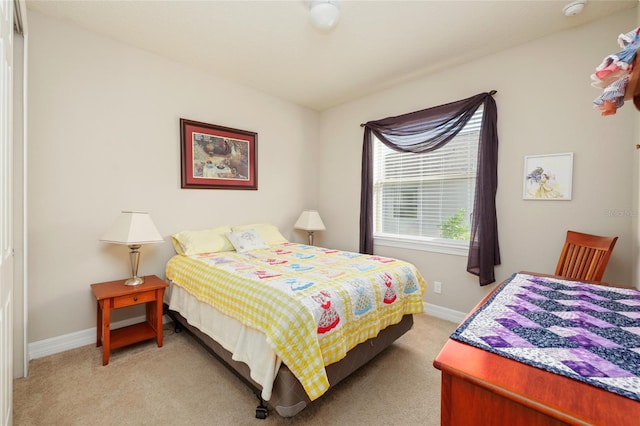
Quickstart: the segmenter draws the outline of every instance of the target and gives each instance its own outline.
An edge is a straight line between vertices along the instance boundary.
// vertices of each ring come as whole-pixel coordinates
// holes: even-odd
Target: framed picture
[[[524,170],[523,199],[528,200],[571,200],[572,196],[572,183],[573,153],[562,153],[558,154],[536,155],[524,156]]]
[[[218,189],[240,189],[257,190],[257,133],[214,125],[180,118],[181,134],[181,188]]]

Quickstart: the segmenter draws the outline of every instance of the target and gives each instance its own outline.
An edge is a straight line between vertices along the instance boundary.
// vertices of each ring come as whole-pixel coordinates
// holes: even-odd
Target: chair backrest
[[[555,273],[555,275],[569,279],[591,281],[601,281],[601,280],[618,237],[606,237],[581,233],[573,231],[567,231],[566,240],[559,259]]]

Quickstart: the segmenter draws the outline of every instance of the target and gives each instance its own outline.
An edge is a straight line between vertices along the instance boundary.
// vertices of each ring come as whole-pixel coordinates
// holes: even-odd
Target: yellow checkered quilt
[[[292,243],[286,243],[261,250],[253,250],[245,253],[225,252],[187,256],[178,254],[167,263],[166,277],[202,301],[210,304],[225,314],[264,333],[270,346],[300,381],[311,400],[318,398],[328,389],[329,385],[324,367],[343,358],[349,350],[364,341],[377,335],[379,331],[400,321],[403,315],[424,312],[423,296],[426,289],[425,281],[413,264],[394,259]]]

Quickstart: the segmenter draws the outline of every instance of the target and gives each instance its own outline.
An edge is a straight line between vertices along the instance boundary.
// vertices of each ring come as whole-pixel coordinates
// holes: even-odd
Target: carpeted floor
[[[264,421],[254,418],[258,399],[247,386],[197,343],[187,332],[174,334],[171,325],[165,327],[164,346],[159,348],[151,341],[112,351],[109,366],[102,366],[102,350],[92,345],[31,361],[29,378],[14,380],[14,425],[97,425],[290,425],[439,425],[440,399],[440,372],[431,364],[448,337],[456,329],[456,324],[426,315],[416,315],[413,329],[368,364],[314,402],[293,418],[283,418],[273,411]]]

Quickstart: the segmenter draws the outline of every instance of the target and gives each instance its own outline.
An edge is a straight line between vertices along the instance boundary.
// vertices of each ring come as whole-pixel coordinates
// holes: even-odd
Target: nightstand
[[[121,280],[92,284],[91,288],[97,300],[97,347],[103,346],[103,366],[108,364],[111,350],[146,340],[156,338],[158,347],[162,347],[163,343],[162,338],[162,312],[164,291],[168,284],[155,275],[145,276],[145,283],[135,286],[128,286],[124,284],[126,280]],[[110,322],[111,310],[136,305],[146,303],[146,321],[136,324],[112,330],[110,328]]]

